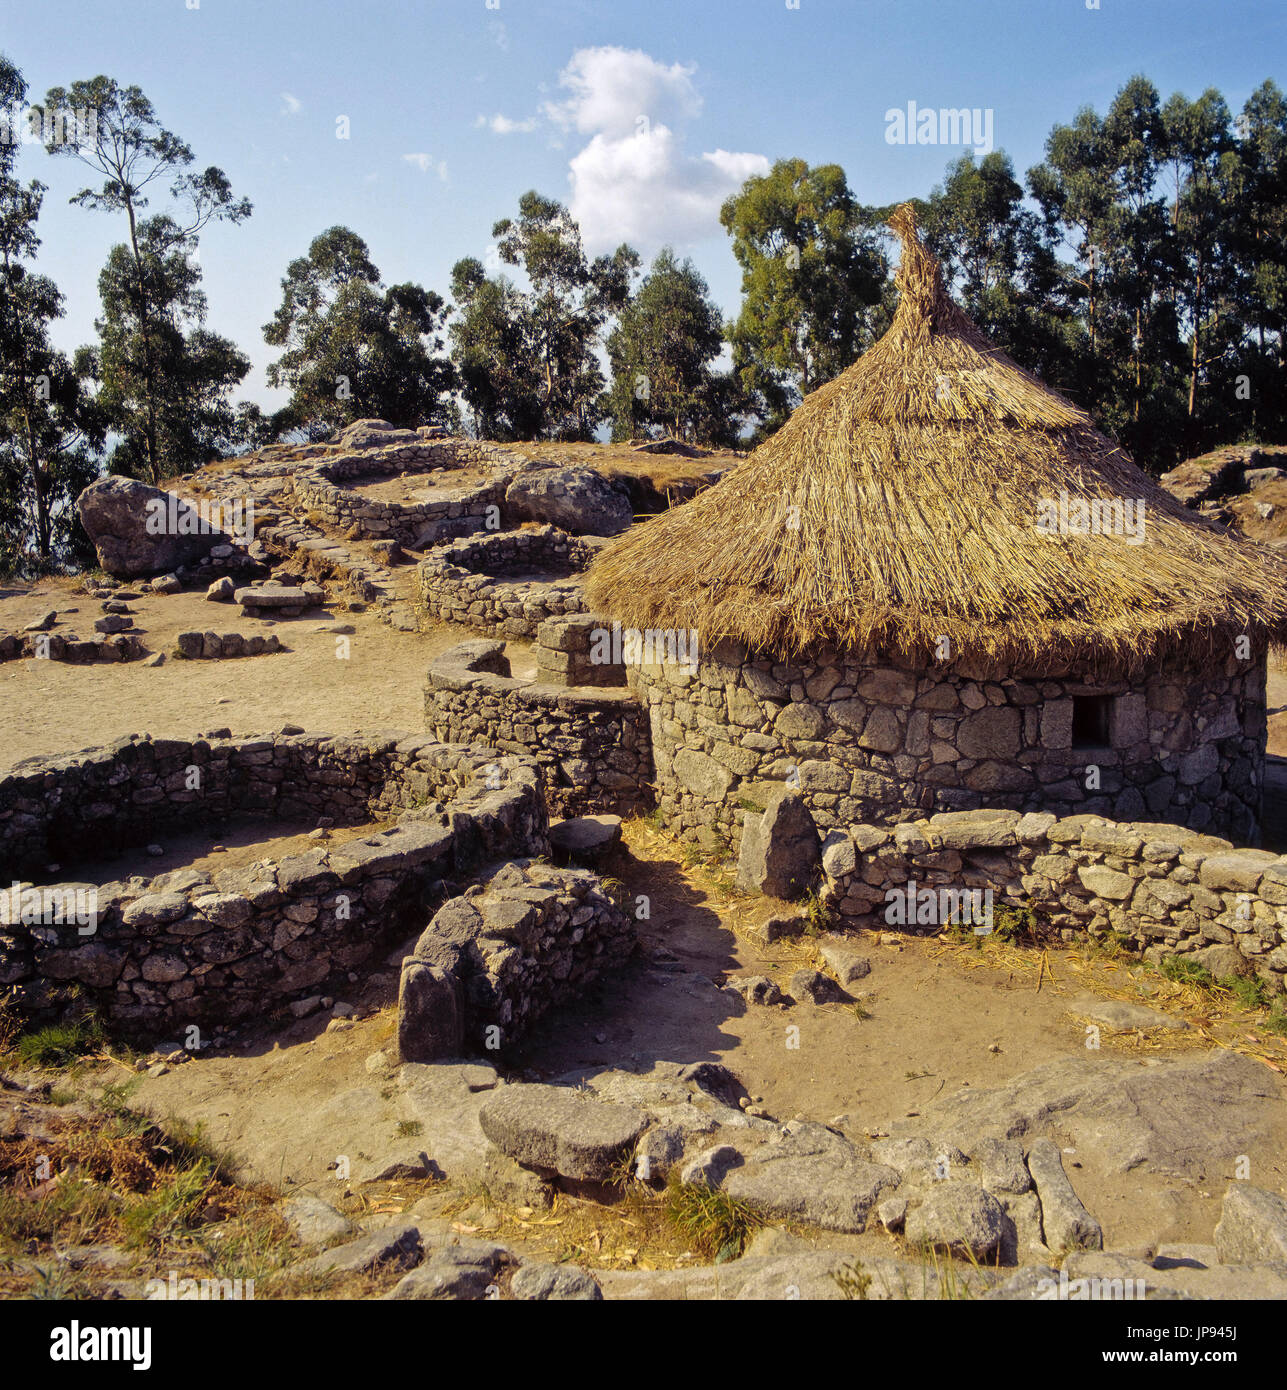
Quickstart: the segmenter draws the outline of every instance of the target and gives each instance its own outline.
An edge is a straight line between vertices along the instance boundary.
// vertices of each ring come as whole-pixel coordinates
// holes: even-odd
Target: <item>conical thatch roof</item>
[[[924,655],[945,635],[955,656],[1050,669],[1082,661],[1113,670],[1136,670],[1181,651],[1198,663],[1232,655],[1237,634],[1278,641],[1287,633],[1287,563],[1276,553],[1237,538],[1196,517],[1149,478],[1079,410],[995,348],[947,295],[938,263],[920,242],[910,204],[889,219],[902,241],[899,306],[890,331],[848,370],[804,399],[787,423],[740,467],[692,501],[636,528],[607,550],[589,571],[588,596],[592,610],[635,628],[697,628],[704,646],[727,636],[776,656],[805,655],[827,644],[858,655]],[[1058,504],[1062,492],[1072,499],[1142,500],[1146,522],[1142,544],[1111,534],[1041,534],[1042,500]]]

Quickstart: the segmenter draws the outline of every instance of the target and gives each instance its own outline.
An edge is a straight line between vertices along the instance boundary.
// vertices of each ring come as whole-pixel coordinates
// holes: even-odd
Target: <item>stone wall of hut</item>
[[[847,927],[939,932],[950,919],[946,909],[962,904],[964,893],[979,892],[987,925],[1000,926],[1000,909],[1029,909],[1038,935],[1058,934],[1066,942],[1118,933],[1156,962],[1171,954],[1190,955],[1216,978],[1254,974],[1275,994],[1283,992],[1287,968],[1287,860],[1262,850],[1236,848],[1228,840],[1159,823],[1120,823],[1085,815],[1059,818],[1051,814],[987,810],[944,814],[890,828],[857,825],[830,831],[823,842],[821,899],[825,908]]]
[[[1266,726],[1264,651],[1204,673],[1173,666],[1132,684],[1097,681],[1088,674],[990,676],[956,667],[911,669],[823,660],[816,664],[779,664],[729,642],[707,651],[695,674],[679,663],[634,668],[630,684],[648,707],[660,811],[670,827],[687,838],[706,842],[721,834],[737,839],[740,812],[761,809],[769,784],[799,785],[821,829],[860,823],[891,824],[938,812],[987,807],[1170,822],[1251,844],[1258,840]],[[1101,704],[1108,742],[1087,744],[1084,733],[1086,697]]]

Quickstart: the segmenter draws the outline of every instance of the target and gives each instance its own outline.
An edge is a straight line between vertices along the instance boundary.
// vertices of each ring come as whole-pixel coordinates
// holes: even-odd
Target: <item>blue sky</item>
[[[217,163],[256,208],[247,224],[207,230],[200,249],[212,327],[236,340],[255,365],[243,394],[272,404],[262,370],[273,354],[261,341],[286,266],[325,227],[345,223],[366,239],[387,283],[411,279],[446,293],[453,262],[488,250],[491,227],[530,186],[573,205],[595,251],[628,239],[649,256],[666,240],[693,257],[727,314],[737,310],[739,275],[717,217],[720,200],[747,175],[786,155],[842,164],[858,198],[874,204],[928,192],[960,149],[887,144],[885,112],[908,105],[992,110],[995,145],[1008,151],[1021,174],[1040,158],[1048,130],[1087,103],[1102,111],[1128,77],[1143,71],[1166,95],[1216,86],[1234,109],[1267,77],[1287,86],[1287,9],[1277,0],[1055,0],[727,0],[432,0],[114,0],[69,0],[42,6],[0,0],[0,48],[23,70],[34,102],[51,86],[102,73],[143,87],[163,121],[193,147],[198,168]],[[47,182],[40,266],[63,288],[69,310],[56,335],[65,348],[92,339],[99,269],[123,228],[117,219],[66,205],[89,171],[28,146],[19,170]],[[340,116],[349,118],[350,139],[335,138]]]

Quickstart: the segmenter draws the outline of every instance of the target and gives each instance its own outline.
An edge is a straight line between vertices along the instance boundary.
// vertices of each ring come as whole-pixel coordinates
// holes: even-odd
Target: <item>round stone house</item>
[[[787,423],[740,467],[688,504],[656,517],[612,544],[589,570],[589,608],[635,636],[631,683],[649,711],[660,812],[675,831],[702,840],[735,833],[741,811],[760,810],[775,786],[798,785],[819,827],[915,819],[937,811],[995,807],[1177,823],[1251,842],[1257,839],[1266,732],[1267,648],[1287,636],[1287,561],[1192,514],[1143,472],[1086,415],[997,350],[947,296],[938,264],[921,245],[910,206],[890,218],[903,243],[899,307],[889,333],[853,366],[804,400]]]

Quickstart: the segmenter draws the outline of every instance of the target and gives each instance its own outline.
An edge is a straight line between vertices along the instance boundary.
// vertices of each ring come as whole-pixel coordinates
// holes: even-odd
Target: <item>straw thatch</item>
[[[910,204],[889,219],[902,241],[901,299],[890,331],[855,365],[807,397],[784,426],[731,474],[693,500],[627,533],[598,559],[587,578],[591,610],[638,628],[696,628],[705,644],[728,637],[775,656],[807,655],[826,645],[866,658],[885,653],[920,659],[946,635],[954,656],[1050,670],[1077,665],[1135,671],[1177,654],[1200,665],[1232,655],[1236,635],[1279,642],[1287,632],[1287,564],[1277,553],[1228,534],[1190,512],[1149,478],[1079,410],[995,348],[947,295],[938,263],[921,245]],[[1037,528],[1041,499],[1057,502],[1062,491],[1071,498],[1141,500],[1147,517],[1143,544],[1112,534],[1042,534]]]

